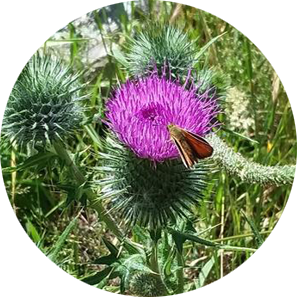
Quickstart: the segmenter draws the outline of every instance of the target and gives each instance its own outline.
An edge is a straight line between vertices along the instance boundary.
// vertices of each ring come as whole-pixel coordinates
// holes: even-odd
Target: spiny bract
[[[192,206],[198,204],[200,199],[203,198],[203,192],[207,184],[207,178],[210,168],[202,160],[194,169],[187,170],[180,159],[167,160],[161,163],[154,163],[150,160],[140,158],[112,137],[108,136],[105,145],[105,149],[106,153],[101,153],[101,164],[95,168],[99,177],[95,183],[101,187],[101,199],[109,201],[111,210],[115,216],[122,220],[128,225],[138,224],[143,226],[147,226],[152,229],[164,226],[171,223],[175,223],[177,217],[187,217],[191,212]]]

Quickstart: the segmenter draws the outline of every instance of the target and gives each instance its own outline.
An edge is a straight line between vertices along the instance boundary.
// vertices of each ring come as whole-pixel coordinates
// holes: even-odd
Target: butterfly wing
[[[179,141],[173,137],[174,142],[178,150],[183,163],[184,164],[186,168],[190,168],[194,165],[195,161],[191,148],[189,148],[188,143],[187,145],[186,141]]]
[[[185,130],[181,130],[184,138],[185,139],[192,150],[192,154],[194,155],[195,159],[195,161],[199,161],[196,159],[203,159],[211,156],[213,152],[213,149],[211,145],[203,138],[195,134]]]
[[[192,168],[194,164],[200,160],[198,159],[203,159],[211,156],[213,152],[213,149],[208,142],[201,137],[195,134],[180,128],[173,124],[167,126],[171,138],[174,142],[179,152],[181,158],[186,168]]]

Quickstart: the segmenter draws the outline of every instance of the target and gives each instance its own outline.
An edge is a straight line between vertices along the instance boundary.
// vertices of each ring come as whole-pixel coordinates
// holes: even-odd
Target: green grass
[[[104,24],[109,13],[103,9],[94,13],[94,21],[97,27],[97,35],[102,37],[105,50],[109,54],[102,57],[101,62],[94,65],[82,61],[82,56],[89,41],[83,38],[73,24],[68,25],[69,36],[67,40],[70,44],[66,59],[72,62],[73,69],[80,70],[92,69],[83,78],[84,82],[90,82],[87,91],[89,100],[85,100],[86,114],[90,120],[64,145],[83,177],[78,183],[70,174],[66,158],[58,157],[54,150],[41,158],[29,159],[29,153],[19,151],[16,146],[1,145],[1,162],[6,189],[13,208],[24,229],[39,248],[68,273],[100,288],[113,292],[130,293],[129,278],[134,268],[129,267],[127,259],[136,253],[155,262],[151,267],[165,278],[165,286],[175,292],[182,292],[201,287],[218,279],[232,271],[250,257],[271,232],[278,221],[289,197],[291,185],[284,186],[249,184],[221,170],[211,176],[205,198],[194,210],[194,234],[182,221],[177,232],[168,230],[162,233],[162,238],[156,246],[151,246],[151,237],[145,229],[136,226],[131,230],[126,230],[125,226],[118,226],[134,244],[134,250],[126,247],[99,218],[88,198],[89,187],[83,190],[80,186],[93,177],[90,169],[96,165],[104,136],[104,129],[100,120],[91,120],[96,114],[103,116],[105,103],[115,85],[126,80],[129,75],[120,62],[118,54],[126,51],[125,44],[134,31],[142,27],[149,16],[132,2],[130,20],[125,13],[118,16],[119,28],[111,33]],[[290,165],[296,163],[296,140],[295,125],[290,105],[284,89],[273,69],[260,51],[244,36],[227,23],[209,14],[191,7],[149,0],[149,14],[165,22],[170,21],[179,26],[193,39],[197,39],[197,45],[201,48],[217,36],[227,32],[215,42],[210,47],[200,59],[199,67],[211,67],[223,76],[230,86],[239,89],[248,101],[248,117],[253,120],[255,126],[245,130],[238,128],[236,132],[248,136],[244,138],[225,130],[235,130],[228,123],[229,114],[222,114],[220,119],[226,126],[218,134],[235,151],[247,158],[264,165]],[[43,49],[57,54],[56,47],[59,42],[49,39]],[[138,259],[136,263],[141,267],[148,266]],[[120,46],[115,52],[113,44]],[[17,172],[9,167],[18,167]],[[156,260],[161,266],[156,267]],[[92,195],[97,197],[94,189]]]

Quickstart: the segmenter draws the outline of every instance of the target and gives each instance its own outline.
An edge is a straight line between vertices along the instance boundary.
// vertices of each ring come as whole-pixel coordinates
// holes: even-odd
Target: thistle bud
[[[31,58],[22,71],[12,90],[5,112],[2,129],[4,136],[12,141],[14,141],[21,147],[27,145],[32,145],[33,147],[37,144],[43,145],[47,143],[51,143],[57,140],[62,140],[78,128],[82,119],[82,109],[79,103],[80,98],[79,91],[82,86],[78,81],[80,74],[73,74],[70,66],[64,66],[62,62],[55,58],[48,56],[43,56],[36,54]]]

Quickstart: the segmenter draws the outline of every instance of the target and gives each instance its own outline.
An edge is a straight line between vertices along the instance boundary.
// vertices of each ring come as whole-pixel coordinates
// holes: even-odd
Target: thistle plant
[[[78,81],[82,77],[82,73],[73,73],[71,65],[65,66],[62,61],[51,56],[41,55],[37,53],[29,61],[23,70],[14,86],[6,108],[2,129],[3,136],[12,143],[16,143],[22,148],[31,148],[42,149],[46,148],[55,151],[58,156],[68,167],[72,175],[77,186],[82,187],[86,182],[86,178],[79,168],[78,168],[65,148],[64,142],[67,138],[72,136],[74,132],[81,127],[84,116],[81,101],[83,97],[79,95],[79,91],[85,86]],[[116,236],[123,237],[122,233],[109,215],[105,213],[105,209],[98,200],[96,194],[89,189],[84,189],[85,193],[102,220],[106,223],[109,228]]]
[[[60,266],[86,283],[115,292],[151,297],[182,293],[202,286],[222,276],[252,255],[271,231],[263,223],[273,226],[283,208],[282,199],[286,201],[289,187],[279,188],[271,200],[265,197],[278,186],[292,184],[296,166],[265,166],[248,159],[236,152],[229,144],[220,138],[221,130],[227,131],[223,123],[218,123],[223,119],[221,100],[227,93],[228,72],[222,76],[206,66],[208,59],[204,59],[200,66],[199,59],[220,36],[213,38],[199,50],[195,39],[175,26],[162,24],[150,24],[143,31],[137,32],[126,44],[124,65],[130,78],[109,93],[109,86],[115,80],[110,71],[98,72],[98,78],[88,88],[93,91],[91,99],[81,104],[85,76],[73,71],[71,65],[67,66],[56,58],[37,54],[29,61],[16,82],[8,103],[3,124],[3,136],[12,143],[14,148],[22,148],[22,156],[17,155],[15,150],[6,149],[4,172],[14,205],[19,192],[17,186],[24,184],[30,191],[30,197],[36,205],[24,210],[24,221],[31,220],[27,230],[50,258]],[[168,130],[170,123],[206,139],[214,151],[208,160],[201,160],[192,168],[185,167]],[[105,113],[104,119],[100,119],[100,133],[96,133],[96,124],[84,126],[84,105],[94,109],[98,100],[100,105],[100,118]],[[43,238],[44,219],[49,219],[57,228],[55,234],[61,233],[53,247],[48,250]],[[63,231],[55,218],[62,214],[72,216],[83,203],[84,206]],[[71,38],[71,58],[79,59],[80,43],[88,41],[75,38]],[[77,226],[77,222],[87,224],[82,229],[93,230],[93,253],[92,244],[84,234],[70,234],[74,229],[81,233],[81,226]],[[30,158],[20,163],[25,157],[24,148],[35,147],[40,152],[30,151]],[[106,35],[99,16],[97,24],[103,41]],[[280,160],[273,148],[267,162]],[[116,72],[122,80],[126,75],[115,62]],[[86,257],[79,257],[79,253],[85,256],[86,250],[92,254],[87,263],[82,263]],[[88,207],[97,211],[98,215],[90,220]],[[48,155],[56,162],[37,162]],[[281,130],[289,126],[285,120],[278,136],[288,135]],[[225,170],[218,180],[212,180],[214,172],[218,173]],[[205,26],[207,38],[216,32]],[[239,116],[245,118],[248,114],[238,108]],[[126,34],[134,26],[123,25]],[[104,45],[112,45],[114,38],[110,38]],[[271,185],[262,193],[261,185]],[[258,153],[260,158],[265,150],[262,146]],[[223,69],[222,59],[218,59],[218,66]],[[39,174],[39,170],[47,171],[48,176]],[[250,191],[250,183],[259,185]],[[273,115],[270,120],[272,124],[277,121]],[[39,195],[39,189],[43,190],[46,195]],[[253,219],[255,207],[258,215]],[[247,184],[237,183],[237,178]],[[49,204],[42,201],[49,197]],[[266,203],[267,209],[259,207]],[[108,67],[114,63],[109,59]],[[24,190],[22,198],[28,196]],[[245,220],[241,220],[241,209]],[[239,77],[245,81],[245,74]],[[73,156],[71,149],[78,153]],[[98,224],[97,219],[106,224]],[[291,149],[286,156],[293,154]],[[37,192],[32,184],[36,184]]]
[[[79,92],[83,86],[78,81],[81,75],[80,73],[73,74],[71,66],[64,66],[62,62],[55,58],[48,56],[41,57],[38,53],[31,58],[22,71],[12,91],[6,107],[3,123],[2,132],[11,142],[15,142],[21,147],[28,145],[32,146],[49,144],[58,140],[63,141],[65,137],[70,135],[80,126],[82,119],[82,108],[79,102],[82,98],[80,97]]]
[[[197,96],[197,90],[193,85],[190,89],[186,89],[176,81],[170,80],[164,76],[160,77],[155,73],[147,77],[132,81],[128,81],[117,89],[106,105],[107,109],[106,116],[108,125],[113,134],[107,138],[106,153],[102,154],[102,166],[96,168],[106,177],[97,182],[102,185],[102,196],[111,199],[113,211],[129,224],[139,224],[153,229],[175,221],[178,216],[187,216],[191,210],[192,205],[196,205],[204,190],[207,171],[206,165],[202,162],[192,170],[186,169],[180,160],[177,148],[170,138],[167,126],[172,123],[184,129],[202,136],[207,135],[216,124],[214,119],[218,112],[216,101],[209,94],[207,89],[202,95]]]

